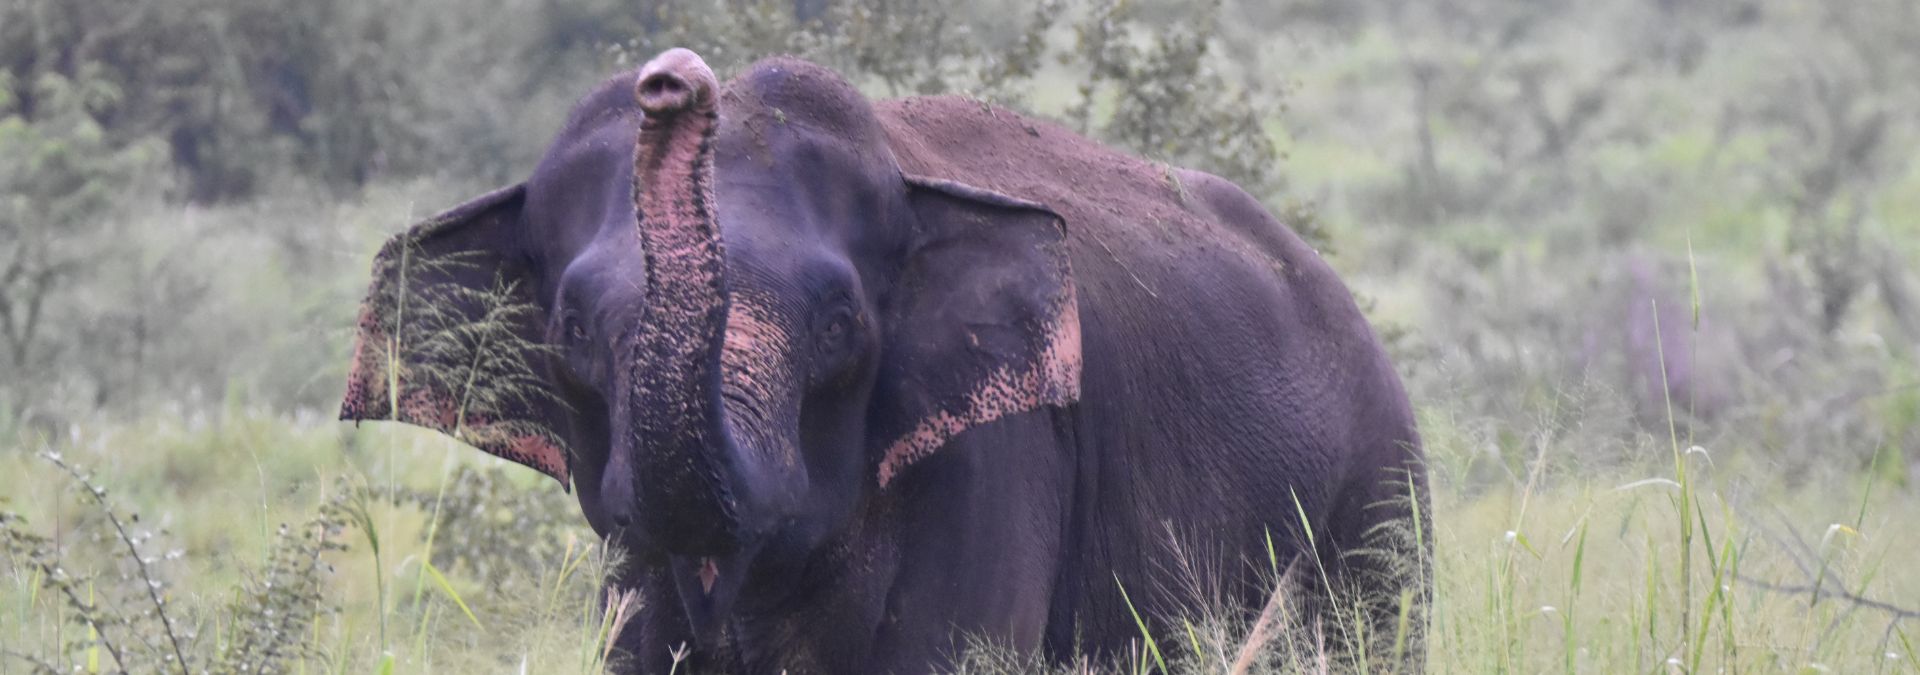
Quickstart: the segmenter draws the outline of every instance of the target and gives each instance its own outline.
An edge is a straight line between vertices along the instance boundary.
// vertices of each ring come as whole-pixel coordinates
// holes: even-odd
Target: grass
[[[0,453],[8,535],[43,537],[40,554],[11,545],[0,578],[0,673],[58,670],[169,672],[175,650],[198,670],[233,660],[245,640],[278,639],[274,659],[298,672],[599,672],[610,640],[647,598],[604,596],[598,580],[611,563],[561,493],[541,479],[424,432],[373,424],[358,430],[316,418],[232,410],[194,423],[175,417],[77,430],[64,439],[22,439]],[[1540,436],[1513,481],[1471,481],[1474,463],[1491,462],[1482,437],[1430,423],[1435,518],[1414,525],[1435,542],[1433,605],[1423,619],[1433,672],[1916,672],[1920,572],[1907,562],[1915,545],[1903,525],[1920,517],[1920,498],[1867,472],[1837,471],[1788,481],[1726,453],[1670,448],[1671,467],[1623,465],[1602,472],[1561,460],[1581,452],[1579,436]],[[1341,628],[1302,626],[1286,601],[1258,616],[1188,616],[1173,634],[1145,635],[1130,672],[1313,672],[1343,669],[1320,648]],[[969,672],[1023,671],[1033,664],[984,650],[962,665]],[[1380,650],[1366,657],[1376,673],[1395,660]],[[449,550],[457,545],[517,550]],[[1405,644],[1401,633],[1375,642]],[[169,627],[182,646],[166,646]]]

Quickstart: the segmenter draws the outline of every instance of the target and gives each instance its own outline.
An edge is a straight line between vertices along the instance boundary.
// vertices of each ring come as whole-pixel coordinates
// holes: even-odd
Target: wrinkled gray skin
[[[479,421],[462,439],[573,483],[591,526],[631,554],[617,585],[642,592],[642,610],[617,640],[632,672],[667,672],[674,647],[692,648],[680,672],[929,672],[950,663],[969,635],[1055,659],[1122,654],[1139,635],[1120,588],[1161,633],[1194,603],[1172,543],[1229,607],[1255,613],[1267,601],[1270,537],[1281,567],[1319,558],[1334,581],[1397,597],[1421,559],[1411,547],[1386,547],[1404,558],[1355,557],[1373,527],[1409,514],[1408,490],[1424,484],[1416,433],[1403,388],[1347,291],[1316,253],[1229,182],[1120,155],[1052,126],[958,97],[869,102],[833,73],[793,58],[760,62],[723,87],[693,53],[676,49],[588,94],[529,181],[472,202],[405,235],[424,256],[469,252],[488,264],[415,282],[426,289],[505,284],[540,309],[519,332],[554,349],[536,370],[548,394]],[[390,332],[377,273],[343,415],[452,428],[444,391],[405,381],[406,366],[432,358],[401,353],[400,410],[389,410],[375,379]],[[1317,550],[1301,535],[1300,514],[1312,522]]]

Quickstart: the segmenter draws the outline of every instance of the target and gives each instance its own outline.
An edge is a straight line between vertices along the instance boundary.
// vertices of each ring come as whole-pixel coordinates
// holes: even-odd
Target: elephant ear
[[[907,181],[918,228],[899,279],[883,306],[886,340],[874,397],[876,442],[880,447],[879,483],[884,488],[909,465],[933,453],[963,431],[1011,415],[1079,401],[1081,346],[1078,310],[1062,218],[1041,205],[959,183],[908,176]]]
[[[517,185],[490,193],[414,226],[389,240],[374,259],[371,286],[361,308],[351,365],[340,415],[343,420],[394,420],[436,430],[492,454],[536,469],[568,485],[569,470],[563,437],[557,430],[566,412],[548,373],[542,313],[536,303],[527,259],[521,254],[519,227],[525,187]]]

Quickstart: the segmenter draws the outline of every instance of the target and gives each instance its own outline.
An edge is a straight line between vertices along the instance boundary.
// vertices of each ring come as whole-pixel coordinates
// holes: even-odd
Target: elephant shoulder
[[[1189,202],[1188,206],[1200,217],[1214,222],[1229,234],[1239,237],[1256,247],[1265,255],[1282,257],[1284,263],[1295,263],[1300,256],[1319,257],[1317,252],[1289,226],[1277,218],[1257,199],[1233,182],[1210,173],[1189,169],[1178,169],[1176,176]]]
[[[968,183],[1050,205],[1047,192],[1135,194],[1131,182],[1153,171],[1155,164],[1111,149],[1053,122],[1029,116],[989,102],[959,95],[942,95],[886,100],[875,105],[897,160],[909,172]]]
[[[1347,355],[1361,360],[1373,360],[1379,348],[1351,290],[1322,255],[1285,222],[1275,216],[1260,201],[1233,182],[1205,172],[1181,169],[1176,173],[1188,197],[1186,207],[1203,226],[1207,238],[1248,269],[1259,269],[1263,274],[1239,276],[1241,284],[1271,285],[1284,300],[1281,306],[1292,315],[1296,330],[1311,330],[1357,350]]]
[[[1275,286],[1295,301],[1338,312],[1354,304],[1344,285],[1311,246],[1238,185],[1215,175],[1142,159],[1091,140],[1059,125],[963,96],[932,96],[883,101],[875,106],[902,169],[911,173],[974,185],[1044,205],[1063,216],[1081,274],[1107,274],[1127,281],[1119,289],[1177,287],[1225,283]],[[1242,271],[1238,274],[1220,274],[1223,266]],[[1191,288],[1189,295],[1205,295],[1205,289]]]
[[[881,101],[875,106],[896,158],[906,172],[973,185],[1041,204],[1063,216],[1076,240],[1096,231],[1120,244],[1138,229],[1141,235],[1152,232],[1131,221],[1169,223],[1187,220],[1166,166],[1121,152],[1057,124],[964,96],[942,95]]]
[[[1283,276],[1295,282],[1330,286],[1338,290],[1340,298],[1349,300],[1342,284],[1320,253],[1287,224],[1278,218],[1261,202],[1232,181],[1199,170],[1179,169],[1176,174],[1188,199],[1188,207],[1196,216],[1213,224],[1218,236],[1234,238],[1249,255],[1270,260],[1284,270]]]

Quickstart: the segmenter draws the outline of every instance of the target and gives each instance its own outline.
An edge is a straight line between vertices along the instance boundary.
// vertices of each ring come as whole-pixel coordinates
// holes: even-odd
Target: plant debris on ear
[[[393,237],[375,258],[371,285],[362,306],[341,417],[350,420],[394,420],[437,430],[484,451],[537,469],[570,486],[566,444],[554,426],[569,407],[557,394],[544,366],[558,349],[544,342],[544,319],[518,261],[498,248],[525,191],[516,186],[488,194]]]

